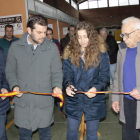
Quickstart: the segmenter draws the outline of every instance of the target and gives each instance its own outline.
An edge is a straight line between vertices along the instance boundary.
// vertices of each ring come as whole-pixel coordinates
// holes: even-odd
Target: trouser
[[[137,102],[136,100],[132,100],[125,97],[124,98],[124,111],[126,123],[124,124],[123,122],[123,140],[139,140],[139,136],[138,133],[139,133],[137,129],[136,128],[136,116]]]
[[[114,82],[115,68],[116,70],[116,63],[114,64],[110,64],[110,77],[112,81],[112,86]]]
[[[51,140],[51,126],[49,126],[45,128],[38,128],[39,134],[39,136],[40,140]],[[20,138],[20,140],[31,140],[32,138],[32,131],[24,128],[19,128]]]
[[[68,126],[67,135],[67,140],[78,140],[78,132],[79,126],[81,121],[80,120],[72,119],[74,118],[67,117]],[[99,120],[94,120],[90,121],[86,121],[87,131],[87,140],[96,140],[98,139],[97,134],[98,126],[99,124]]]
[[[6,132],[5,127],[7,114],[3,114],[5,115],[0,115],[0,140],[7,140]]]

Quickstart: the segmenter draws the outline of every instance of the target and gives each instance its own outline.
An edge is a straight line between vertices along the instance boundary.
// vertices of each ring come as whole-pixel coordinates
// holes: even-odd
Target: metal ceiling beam
[[[88,0],[77,0],[77,4],[78,2],[79,4],[84,2]]]

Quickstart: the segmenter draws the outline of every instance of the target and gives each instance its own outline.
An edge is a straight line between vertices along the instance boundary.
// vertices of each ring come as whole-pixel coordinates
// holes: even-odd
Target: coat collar
[[[123,56],[125,56],[126,55],[127,47],[125,43],[126,42],[122,42],[119,46],[120,46],[120,51]],[[137,42],[137,54],[140,55],[140,42]]]
[[[15,40],[14,34],[12,37],[12,38],[13,39],[8,42],[13,41]],[[4,38],[7,42],[9,40],[6,39],[6,35],[4,35],[3,40]]]
[[[17,44],[21,46],[25,46],[28,47],[27,38],[28,33],[26,32],[17,43]],[[45,37],[45,40],[44,41],[42,45],[41,43],[39,47],[41,47],[41,50],[44,51],[50,49],[51,49],[51,47],[49,42]]]

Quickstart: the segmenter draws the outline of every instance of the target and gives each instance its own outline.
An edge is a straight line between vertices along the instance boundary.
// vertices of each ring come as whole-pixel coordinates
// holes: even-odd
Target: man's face
[[[5,35],[7,39],[12,39],[13,33],[13,28],[11,27],[6,27],[5,31]]]
[[[31,30],[32,29],[28,27],[27,30],[30,36],[30,38],[33,44],[42,44],[44,42],[46,35],[47,30],[47,26],[43,26],[36,24],[34,25],[35,29]]]
[[[106,40],[107,34],[105,31],[101,30],[99,33],[100,36],[104,38],[104,40]]]
[[[68,31],[70,36],[72,36],[74,34],[75,28],[74,27],[70,27],[70,30]]]
[[[48,40],[52,40],[53,36],[53,35],[51,30],[47,30],[47,34],[46,35]]]
[[[134,28],[133,24],[135,23],[126,23],[128,24],[124,24],[122,27],[122,34],[124,35],[123,40],[127,46],[127,47],[132,48],[136,46],[137,44],[138,41],[139,43],[140,39],[140,30],[134,31],[137,29],[135,28]],[[129,34],[128,37],[125,35],[128,34]],[[132,33],[130,32],[134,32]],[[130,33],[132,34],[130,34],[128,33]]]

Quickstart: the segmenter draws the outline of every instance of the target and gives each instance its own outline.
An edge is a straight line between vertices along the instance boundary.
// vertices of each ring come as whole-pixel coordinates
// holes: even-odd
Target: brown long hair
[[[73,36],[71,36],[70,41],[70,42],[65,50],[64,54],[65,56],[65,53],[68,53],[68,55],[71,59],[71,63],[76,66],[79,67],[80,65],[80,61],[79,57],[81,56],[81,47],[78,41],[78,37],[77,32],[78,30],[82,30],[82,29],[86,30],[88,38],[89,38],[89,42],[88,46],[87,46],[84,54],[85,64],[86,70],[90,69],[89,68],[94,66],[94,67],[98,66],[100,60],[100,56],[101,48],[100,49],[101,42],[97,32],[92,24],[85,22],[79,22],[76,26],[76,28],[75,32]],[[103,41],[102,39],[102,43],[104,43]]]

